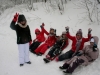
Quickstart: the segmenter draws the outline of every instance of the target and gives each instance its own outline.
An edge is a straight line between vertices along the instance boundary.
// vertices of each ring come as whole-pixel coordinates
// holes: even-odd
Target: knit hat
[[[76,34],[76,35],[79,34],[82,36],[82,29],[79,29]]]
[[[18,22],[26,21],[26,19],[24,15],[22,14],[23,15],[19,15],[18,20]]]
[[[54,28],[50,28],[50,30],[54,30]]]
[[[91,37],[90,42],[94,42],[94,38],[92,38]]]

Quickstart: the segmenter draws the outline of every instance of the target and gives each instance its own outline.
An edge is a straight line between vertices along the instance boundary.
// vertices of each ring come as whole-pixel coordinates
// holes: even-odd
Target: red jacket
[[[54,36],[48,35],[48,37],[46,41],[45,42],[49,47],[50,45],[50,47],[54,45],[56,41],[56,37]]]
[[[39,42],[44,42],[45,40],[45,38],[44,33],[48,35],[48,33],[44,28],[44,26],[41,31],[41,32],[40,31],[39,29],[37,29],[36,28],[35,33],[39,31],[39,32],[40,32],[40,33],[41,34],[36,35],[36,39],[33,39]]]
[[[46,44],[51,47],[52,46],[54,45],[56,41],[56,37],[55,36],[50,34],[50,33],[45,30],[45,34],[49,36],[48,37],[46,41],[45,40],[45,44]]]
[[[75,52],[76,48],[76,45],[77,41],[75,36],[72,36],[68,33],[66,34],[69,39],[72,40],[72,46],[71,50]],[[91,37],[91,34],[88,34],[88,38],[84,38],[83,36],[82,40],[79,50],[82,50],[84,46],[84,43],[89,41]]]

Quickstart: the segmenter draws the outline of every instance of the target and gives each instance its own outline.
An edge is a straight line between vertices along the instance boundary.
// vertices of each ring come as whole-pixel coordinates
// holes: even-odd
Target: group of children
[[[79,29],[76,34],[76,36],[71,36],[69,32],[69,26],[65,27],[66,31],[62,32],[63,33],[59,36],[56,35],[56,29],[52,28],[50,28],[49,32],[45,30],[44,26],[46,25],[43,22],[42,25],[40,25],[41,30],[37,29],[35,29],[36,38],[32,42],[30,30],[24,15],[20,15],[17,13],[16,13],[10,26],[12,29],[16,31],[17,37],[17,41],[19,52],[20,66],[22,66],[25,64],[23,63],[31,64],[30,60],[29,59],[29,52],[27,51],[31,50],[29,51],[39,56],[41,56],[49,49],[50,49],[48,53],[44,59],[43,57],[44,62],[47,63],[55,59],[56,57],[56,61],[60,61],[67,60],[65,64],[64,65],[59,67],[61,69],[65,69],[67,70],[63,72],[66,73],[72,73],[79,65],[83,64],[87,65],[91,62],[92,62],[96,59],[97,59],[99,54],[98,50],[99,51],[97,46],[98,42],[98,37],[94,36],[92,38],[91,33],[92,29],[89,28],[88,31],[88,38],[84,38],[82,34],[82,29]],[[72,48],[70,50],[63,54],[61,54],[64,49],[67,48],[67,47],[69,43],[69,39],[72,40]],[[90,41],[90,45],[87,45],[84,49],[83,46],[84,48],[84,43]],[[46,40],[45,34],[47,35],[47,39]],[[17,26],[16,24],[17,21]]]
[[[30,46],[30,51],[35,54],[39,56],[43,55],[50,47],[52,47],[46,56],[47,57],[43,59],[46,63],[49,62],[49,61],[54,59],[57,55],[61,54],[62,50],[66,48],[68,44],[68,38],[66,36],[66,32],[62,32],[62,35],[61,36],[57,36],[56,33],[56,29],[50,28],[50,30],[51,31],[47,32],[44,27],[44,23],[41,23],[43,24],[39,27],[41,27],[41,31],[38,29],[35,30],[36,37],[33,42]],[[47,38],[46,40],[44,34],[48,35],[47,36]]]

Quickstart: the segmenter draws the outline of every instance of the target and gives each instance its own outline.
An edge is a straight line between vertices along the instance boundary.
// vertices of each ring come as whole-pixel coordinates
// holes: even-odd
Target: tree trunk
[[[98,0],[97,1],[100,5],[100,0]]]
[[[45,2],[46,4],[47,0],[45,0]]]
[[[91,13],[87,3],[87,0],[85,0],[86,7],[88,12],[88,16],[91,22],[93,22],[91,15]]]

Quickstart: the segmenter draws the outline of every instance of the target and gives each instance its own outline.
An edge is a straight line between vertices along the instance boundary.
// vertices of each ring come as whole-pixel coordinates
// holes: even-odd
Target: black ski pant
[[[33,42],[30,47],[30,51],[33,52],[34,52],[34,50],[42,43],[37,41],[35,42]]]
[[[69,50],[69,51],[59,56],[58,59],[59,61],[63,61],[63,60],[72,58],[72,55],[75,53],[71,50]]]
[[[58,51],[61,49],[58,47],[54,47],[56,46],[52,47],[48,53],[48,54],[50,57],[51,58],[56,56],[60,54],[59,52],[53,53],[57,50]]]

